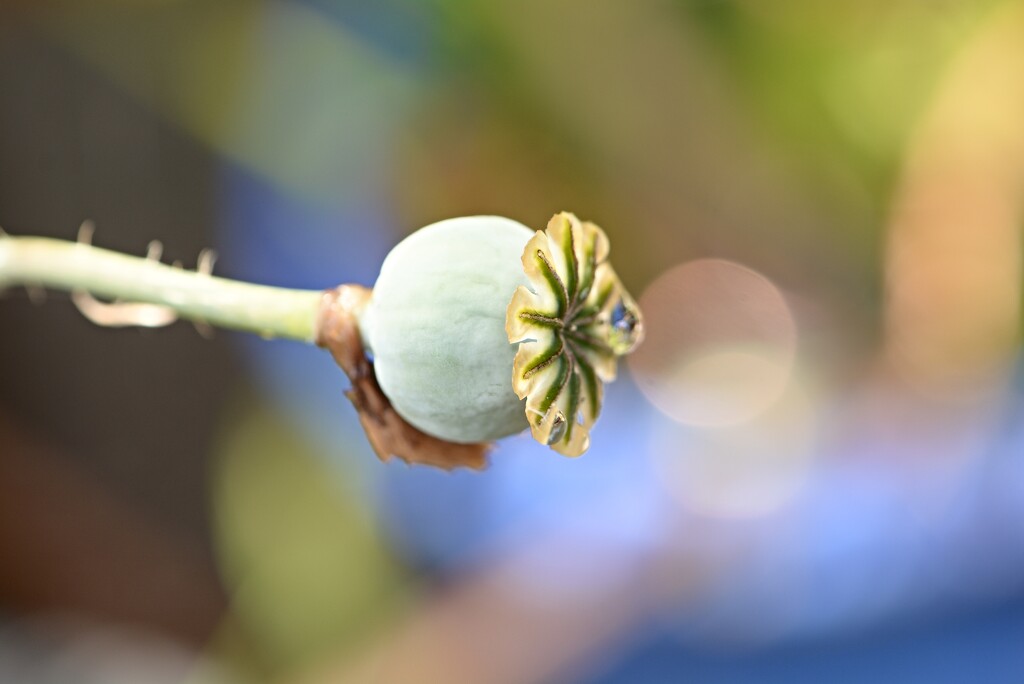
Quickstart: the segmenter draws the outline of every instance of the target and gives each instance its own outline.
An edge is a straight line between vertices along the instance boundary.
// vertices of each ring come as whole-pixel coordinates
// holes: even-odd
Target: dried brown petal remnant
[[[358,314],[370,298],[371,290],[357,285],[343,285],[325,292],[319,315],[317,345],[327,349],[352,382],[352,387],[346,394],[356,409],[362,426],[374,451],[383,462],[397,457],[411,464],[416,463],[434,466],[449,470],[460,466],[481,470],[486,464],[486,456],[490,448],[489,444],[462,444],[449,442],[427,434],[408,423],[394,409],[377,382],[372,364],[365,354],[358,325]]]

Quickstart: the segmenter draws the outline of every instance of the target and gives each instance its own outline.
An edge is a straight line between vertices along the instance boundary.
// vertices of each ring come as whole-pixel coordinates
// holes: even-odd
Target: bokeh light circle
[[[757,272],[736,263],[719,259],[699,259],[675,266],[657,278],[643,293],[639,302],[645,318],[646,340],[629,359],[629,367],[646,398],[660,411],[678,422],[701,427],[722,427],[752,419],[779,399],[791,375],[798,336],[792,312],[779,288]]]
[[[776,402],[750,420],[716,429],[695,428],[664,420],[652,435],[651,453],[667,491],[691,513],[705,517],[742,519],[770,515],[792,501],[801,491],[814,469],[818,419],[815,409],[815,399],[803,382],[791,381]]]

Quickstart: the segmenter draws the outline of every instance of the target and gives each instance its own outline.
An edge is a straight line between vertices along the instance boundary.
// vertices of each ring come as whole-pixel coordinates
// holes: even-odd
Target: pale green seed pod
[[[639,311],[607,262],[608,241],[601,229],[566,212],[553,217],[546,232],[534,231],[510,219],[488,216],[456,218],[429,225],[406,238],[389,253],[360,321],[364,344],[372,355],[378,383],[398,413],[418,429],[451,442],[466,443],[489,441],[530,428],[535,438],[565,455],[576,456],[588,449],[590,428],[599,414],[602,394],[601,383],[615,378],[616,357],[629,352],[643,337]]]
[[[448,219],[420,229],[398,244],[386,258],[361,321],[364,342],[373,357],[377,380],[399,415],[421,430],[449,441],[464,443],[488,441],[519,432],[528,427],[522,402],[512,389],[511,376],[516,347],[508,342],[505,330],[506,308],[517,287],[528,283],[519,257],[535,232],[510,219],[487,216]]]

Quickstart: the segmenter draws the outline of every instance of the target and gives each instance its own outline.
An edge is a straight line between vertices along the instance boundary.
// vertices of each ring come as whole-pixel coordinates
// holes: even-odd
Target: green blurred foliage
[[[711,44],[715,57],[723,63],[759,122],[791,152],[806,157],[812,166],[808,178],[829,165],[844,164],[868,179],[874,192],[884,195],[891,183],[909,134],[956,50],[998,0],[967,2],[886,2],[879,0],[844,4],[789,0],[769,4],[735,0],[676,0],[685,19],[699,26]]]
[[[330,657],[342,657],[366,642],[405,604],[411,587],[404,572],[388,552],[362,497],[342,483],[326,455],[319,453],[283,419],[268,412],[265,406],[241,401],[233,418],[227,421],[211,479],[216,548],[225,582],[231,593],[232,613],[219,643],[237,662],[278,674]]]

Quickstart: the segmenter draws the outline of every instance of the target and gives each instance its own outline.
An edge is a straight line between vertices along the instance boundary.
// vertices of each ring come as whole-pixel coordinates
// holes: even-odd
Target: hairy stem
[[[38,286],[71,291],[84,291],[99,297],[160,305],[173,309],[180,317],[223,327],[255,333],[268,338],[275,337],[315,342],[318,311],[323,295],[321,291],[287,289],[250,284],[181,269],[140,257],[130,256],[84,244],[46,238],[12,237],[0,234],[0,288],[19,285]]]

